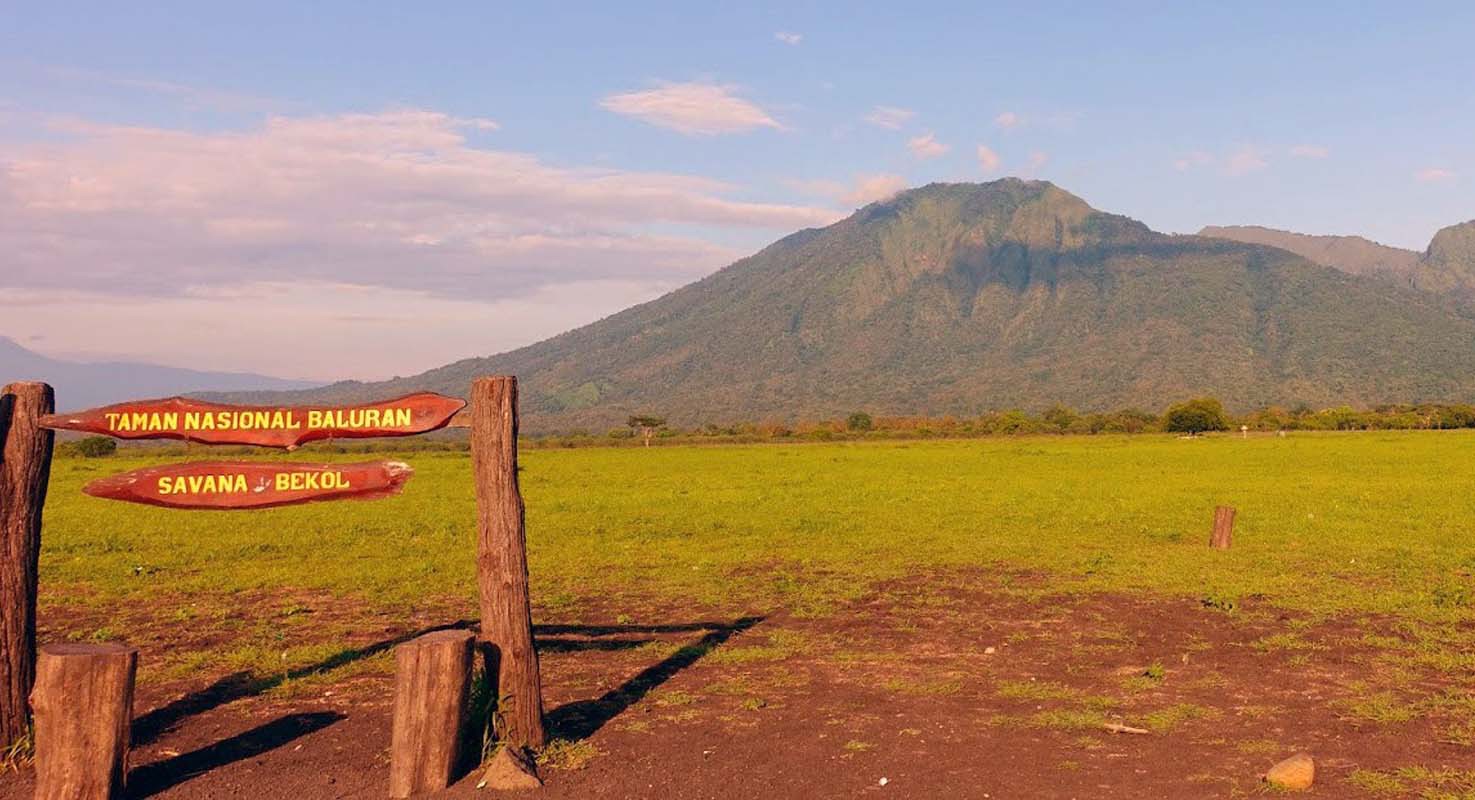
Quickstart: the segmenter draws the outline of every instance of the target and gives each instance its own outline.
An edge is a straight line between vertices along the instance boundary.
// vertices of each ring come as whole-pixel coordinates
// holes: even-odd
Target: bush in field
[[[873,420],[871,416],[864,412],[855,412],[848,417],[846,425],[848,430],[855,432],[859,432],[870,431],[873,427]]]
[[[1205,432],[1229,430],[1229,421],[1219,400],[1211,397],[1195,399],[1170,407],[1164,415],[1165,429],[1170,432],[1186,433],[1193,435]]]
[[[76,442],[76,451],[81,455],[88,458],[104,457],[113,455],[117,450],[117,442],[113,438],[105,436],[88,436]]]
[[[1041,418],[1044,423],[1062,433],[1068,432],[1076,422],[1078,418],[1076,413],[1066,405],[1056,404],[1044,412]]]

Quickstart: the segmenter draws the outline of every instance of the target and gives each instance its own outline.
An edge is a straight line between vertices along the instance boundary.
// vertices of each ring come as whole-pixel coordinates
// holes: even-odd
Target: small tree
[[[1062,404],[1056,404],[1044,412],[1041,419],[1048,425],[1063,433],[1067,432],[1076,422],[1078,418],[1073,410]]]
[[[117,442],[113,438],[105,436],[90,436],[80,439],[76,444],[77,452],[83,456],[89,458],[112,456],[117,450]]]
[[[868,413],[858,411],[851,414],[847,419],[847,429],[853,432],[864,432],[873,429],[873,419]]]
[[[644,444],[647,448],[656,430],[666,425],[666,418],[646,415],[630,416],[626,423],[631,428],[639,431],[644,440]]]
[[[1209,431],[1221,431],[1229,429],[1229,421],[1219,400],[1211,397],[1195,399],[1170,407],[1164,415],[1165,427],[1167,431],[1185,433],[1195,435]]]

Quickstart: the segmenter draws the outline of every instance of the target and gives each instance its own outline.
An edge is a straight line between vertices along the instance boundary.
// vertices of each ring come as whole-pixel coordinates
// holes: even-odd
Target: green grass
[[[1153,592],[1200,598],[1213,609],[1236,615],[1247,597],[1314,614],[1392,615],[1446,638],[1423,658],[1432,667],[1475,667],[1458,646],[1461,625],[1475,617],[1475,537],[1475,433],[1467,432],[1296,434],[1287,438],[1055,437],[928,442],[533,450],[522,455],[534,614],[546,620],[594,607],[649,622],[677,622],[782,609],[819,616],[889,580],[931,571],[977,570],[998,580],[1020,570],[1053,575],[1046,590]],[[338,502],[252,512],[189,512],[130,505],[83,496],[80,485],[103,475],[161,461],[134,450],[104,459],[59,458],[54,466],[43,537],[41,602],[96,608],[88,629],[66,631],[82,639],[130,635],[120,611],[131,607],[178,615],[180,629],[220,629],[236,641],[220,655],[226,664],[288,669],[312,655],[276,641],[287,631],[313,631],[323,624],[303,609],[344,602],[391,610],[421,607],[429,597],[475,609],[475,516],[470,464],[464,452],[408,453],[417,473],[402,496],[374,502]],[[273,624],[247,624],[212,611],[261,595],[281,602]],[[1232,551],[1206,548],[1214,505],[1233,504],[1239,511]],[[781,659],[803,648],[798,642],[737,641],[753,660]],[[284,458],[359,460],[310,450]],[[1295,647],[1290,637],[1265,640],[1265,647]]]

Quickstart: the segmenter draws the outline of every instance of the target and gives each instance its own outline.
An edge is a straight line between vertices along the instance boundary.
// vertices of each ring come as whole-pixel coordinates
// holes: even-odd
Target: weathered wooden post
[[[42,646],[37,662],[36,681],[31,699],[35,714],[35,800],[110,800],[123,797],[132,714],[132,702],[138,650],[116,643],[89,644],[59,643]]]
[[[472,661],[473,633],[465,630],[450,630],[430,633],[395,647],[396,673],[391,742],[390,797],[401,798],[442,790],[450,785],[461,762],[462,731],[466,716]]]
[[[525,513],[518,480],[517,451],[518,418],[517,379],[512,376],[494,376],[475,379],[470,390],[471,452],[475,483],[479,529],[478,570],[482,638],[492,649],[488,678],[496,688],[502,726],[497,732],[504,745],[511,748],[540,748],[545,742],[539,666],[532,635],[525,534]]]
[[[33,382],[12,383],[0,390],[0,749],[24,737],[29,729],[29,698],[35,675],[36,613],[38,567],[42,514],[50,470],[54,433],[39,426],[41,416],[54,412],[54,392],[48,384]]]
[[[1218,506],[1215,510],[1214,524],[1210,540],[1210,548],[1226,550],[1231,548],[1234,522],[1236,511],[1233,507],[1225,506]]]

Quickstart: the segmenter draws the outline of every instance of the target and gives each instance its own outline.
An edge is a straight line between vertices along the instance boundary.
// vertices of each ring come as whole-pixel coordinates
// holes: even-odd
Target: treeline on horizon
[[[1363,410],[1346,406],[1318,409],[1302,404],[1294,407],[1268,406],[1240,416],[1227,412],[1216,398],[1202,397],[1175,404],[1157,414],[1134,408],[1102,413],[1082,413],[1060,403],[1036,415],[1023,410],[989,411],[973,417],[905,415],[887,416],[858,411],[845,417],[789,423],[771,422],[745,422],[726,425],[708,424],[692,428],[666,426],[661,418],[649,415],[631,417],[628,425],[601,433],[585,430],[529,436],[529,445],[551,447],[570,447],[605,444],[642,444],[647,432],[651,440],[672,443],[791,441],[818,441],[903,438],[957,438],[1020,435],[1084,435],[1168,433],[1192,435],[1245,430],[1256,432],[1299,431],[1432,430],[1475,428],[1475,404],[1386,404]]]
[[[1022,410],[990,411],[974,417],[906,415],[887,416],[858,411],[845,417],[791,423],[751,422],[683,428],[666,425],[663,418],[652,415],[631,416],[627,425],[598,433],[587,430],[522,435],[523,446],[535,448],[563,448],[589,446],[639,446],[648,442],[671,444],[737,443],[949,438],[1030,435],[1178,434],[1197,435],[1230,431],[1239,432],[1401,430],[1446,430],[1475,428],[1475,404],[1386,404],[1363,410],[1345,406],[1316,410],[1304,404],[1293,407],[1268,406],[1240,416],[1226,412],[1219,400],[1207,396],[1178,403],[1157,414],[1133,408],[1103,413],[1081,413],[1059,403],[1036,415]],[[336,453],[365,453],[419,451],[461,452],[467,449],[466,431],[456,430],[416,437],[315,442],[300,450]],[[58,457],[104,457],[117,452],[117,442],[109,437],[94,436],[57,442]],[[198,447],[175,442],[131,442],[124,446],[165,455],[201,454]],[[228,446],[209,448],[213,455],[247,455],[265,452],[259,448]]]

